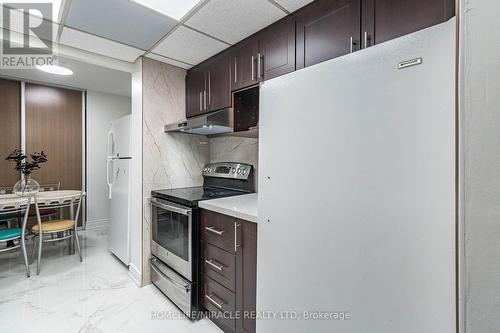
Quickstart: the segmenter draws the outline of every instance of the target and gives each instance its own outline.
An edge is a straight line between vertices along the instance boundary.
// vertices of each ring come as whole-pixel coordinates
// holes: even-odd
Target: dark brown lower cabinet
[[[201,209],[201,254],[200,259],[201,275],[200,292],[202,306],[214,315],[210,319],[225,332],[242,332],[253,333],[257,329],[254,317],[256,309],[256,275],[257,253],[257,224],[225,215]]]

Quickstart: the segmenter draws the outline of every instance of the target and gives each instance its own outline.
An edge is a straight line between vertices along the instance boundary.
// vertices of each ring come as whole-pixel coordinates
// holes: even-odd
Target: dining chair
[[[39,212],[42,219],[47,217],[50,221],[51,220],[55,218],[59,215],[59,217],[62,216],[62,209],[58,210],[54,209],[41,209]],[[60,182],[56,183],[48,184],[41,184],[39,190],[40,192],[59,191],[61,186]],[[36,213],[34,208],[33,206],[30,212],[29,217],[32,218],[36,217]]]
[[[19,216],[23,214],[23,220],[20,228],[14,228],[8,227],[0,230],[0,244],[5,243],[5,248],[0,248],[0,253],[11,251],[21,248],[26,270],[27,277],[30,277],[30,272],[25,242],[27,233],[26,228],[30,205],[32,199],[30,197],[23,199],[14,198],[11,200],[0,200],[0,217],[6,217]]]
[[[83,261],[79,242],[77,223],[79,216],[83,199],[86,195],[83,191],[82,193],[71,197],[65,197],[62,199],[55,199],[49,202],[43,202],[39,203],[35,196],[35,207],[38,223],[31,228],[31,230],[34,235],[34,240],[33,249],[30,258],[30,262],[32,261],[35,251],[38,246],[37,271],[37,276],[40,271],[42,248],[42,244],[44,243],[68,240],[70,251],[75,242],[76,246],[81,263]],[[63,219],[63,215],[58,220],[41,221],[40,210],[45,209],[63,209],[65,208],[69,208],[70,214],[70,219]],[[76,214],[74,214],[74,208],[76,205]]]

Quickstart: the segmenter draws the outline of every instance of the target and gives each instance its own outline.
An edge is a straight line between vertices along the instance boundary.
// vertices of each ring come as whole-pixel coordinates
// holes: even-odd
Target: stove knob
[[[236,173],[236,169],[234,168],[233,167],[231,171],[233,174]]]
[[[242,172],[242,175],[246,175],[247,170],[245,168]]]
[[[241,174],[241,170],[242,171],[239,167],[237,170],[237,173],[238,175]]]

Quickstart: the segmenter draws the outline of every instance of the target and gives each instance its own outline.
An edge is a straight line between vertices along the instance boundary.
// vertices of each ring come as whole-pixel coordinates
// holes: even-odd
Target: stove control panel
[[[204,177],[232,178],[247,180],[252,172],[253,166],[248,164],[229,162],[221,162],[219,163],[212,163],[206,164],[203,168],[202,173]]]

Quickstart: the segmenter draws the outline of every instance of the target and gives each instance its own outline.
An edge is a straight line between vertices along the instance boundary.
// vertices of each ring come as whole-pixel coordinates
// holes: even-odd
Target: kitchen
[[[488,295],[498,295],[497,281],[498,227],[495,223],[499,193],[495,185],[499,162],[494,153],[498,139],[497,92],[500,82],[490,71],[499,65],[495,12],[500,9],[494,0],[249,0],[156,1],[152,0],[51,0],[52,17],[22,13],[17,1],[2,4],[2,25],[3,53],[40,33],[10,23],[39,16],[53,28],[50,38],[59,66],[17,68],[4,63],[0,69],[1,155],[13,157],[2,164],[0,176],[0,220],[0,314],[7,330],[50,331],[298,332],[498,332],[500,304]],[[18,191],[16,185],[38,180],[41,189]],[[24,172],[30,157],[42,164]],[[72,222],[65,230],[49,227]],[[75,203],[76,214],[67,208]]]

